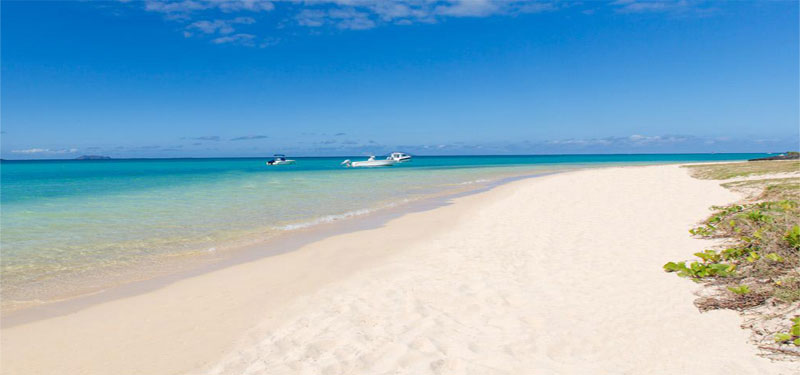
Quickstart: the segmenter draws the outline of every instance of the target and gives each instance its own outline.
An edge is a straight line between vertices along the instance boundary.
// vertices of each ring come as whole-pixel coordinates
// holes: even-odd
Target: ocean
[[[506,178],[591,167],[656,163],[738,160],[764,156],[760,154],[655,154],[647,155],[471,156],[416,157],[410,162],[390,167],[369,169],[345,168],[339,164],[345,159],[361,160],[365,157],[298,157],[295,165],[265,166],[266,158],[4,161],[0,165],[0,273],[2,309],[12,310],[100,290],[119,284],[162,274],[182,263],[197,258],[219,258],[243,245],[266,241],[283,233],[368,214],[432,197],[483,188]]]

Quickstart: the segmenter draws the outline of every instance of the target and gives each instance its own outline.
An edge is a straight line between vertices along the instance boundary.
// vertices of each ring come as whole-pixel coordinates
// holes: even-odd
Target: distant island
[[[800,159],[800,153],[796,152],[787,152],[785,153],[780,155],[769,157],[759,158],[755,159],[751,159],[748,161],[759,161],[782,160],[793,160]]]
[[[112,158],[108,156],[98,155],[83,155],[81,156],[76,158],[75,160],[107,160]]]

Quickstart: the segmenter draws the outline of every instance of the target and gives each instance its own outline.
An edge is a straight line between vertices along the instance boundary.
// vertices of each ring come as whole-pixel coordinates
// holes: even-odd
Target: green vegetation
[[[738,163],[704,164],[686,166],[694,178],[705,179],[721,180],[739,177],[744,177],[780,173],[785,173],[800,172],[800,161],[792,160],[784,161],[767,161]]]
[[[722,186],[733,190],[756,195],[760,195],[760,199],[766,201],[785,199],[791,199],[796,201],[800,201],[800,177],[786,178],[766,179],[735,181],[721,184]]]
[[[694,236],[711,239],[721,239],[726,243],[723,248],[709,249],[693,254],[697,259],[690,261],[670,262],[664,265],[664,270],[719,289],[715,296],[699,298],[695,304],[702,310],[726,308],[740,311],[763,306],[783,306],[796,311],[800,305],[800,178],[770,178],[766,176],[762,179],[724,183],[726,188],[749,191],[751,199],[746,202],[724,206],[712,207],[713,214],[690,232]],[[800,172],[800,162],[790,161],[761,161],[757,162],[688,166],[693,176],[705,179],[725,179],[734,177],[764,175],[775,173]],[[791,344],[800,346],[800,317],[796,317],[788,331],[775,334],[775,341],[778,345]],[[772,349],[785,354],[796,355],[800,352]]]
[[[699,260],[690,263],[684,262],[670,262],[663,266],[666,272],[676,272],[678,276],[691,278],[696,281],[711,279],[728,278],[731,284],[749,281],[758,284],[758,289],[766,291],[774,289],[774,282],[755,281],[755,279],[774,278],[794,272],[800,263],[799,251],[800,243],[800,211],[797,200],[780,200],[719,207],[712,207],[715,213],[700,226],[689,231],[693,235],[706,238],[723,238],[731,240],[731,246],[721,250],[708,249],[694,254]]]
[[[791,343],[796,346],[800,346],[800,315],[792,319],[793,324],[790,329],[788,333],[786,332],[779,333],[775,335],[775,341],[782,344],[787,344]]]

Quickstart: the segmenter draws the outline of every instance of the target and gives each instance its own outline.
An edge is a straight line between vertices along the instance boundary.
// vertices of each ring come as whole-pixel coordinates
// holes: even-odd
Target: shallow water
[[[241,243],[264,240],[286,231],[365,214],[382,208],[393,207],[441,193],[480,187],[510,176],[605,165],[691,161],[736,160],[762,156],[758,154],[670,155],[509,156],[475,157],[417,157],[411,162],[387,168],[369,169],[347,169],[338,165],[344,158],[297,158],[297,164],[267,167],[264,159],[173,159],[74,161],[3,161],[1,165],[0,203],[0,246],[2,250],[2,294],[4,306],[63,297],[75,291],[77,284],[88,284],[95,289],[104,287],[124,270],[155,268],[171,259],[222,252]]]

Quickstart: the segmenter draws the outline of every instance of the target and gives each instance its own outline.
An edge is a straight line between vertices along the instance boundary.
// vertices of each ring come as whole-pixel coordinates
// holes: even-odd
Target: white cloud
[[[249,46],[255,45],[255,35],[241,33],[233,35],[220,37],[212,39],[212,43],[217,44],[223,44],[227,43],[238,44]]]
[[[647,135],[634,134],[626,137],[611,137],[595,138],[550,140],[544,143],[554,145],[589,146],[640,146],[656,144],[674,144],[692,141],[699,141],[697,137],[676,135],[647,136]]]
[[[696,0],[616,0],[611,5],[615,7],[617,12],[622,13],[656,13],[671,12],[675,13],[695,10],[702,13],[710,10],[698,7],[702,1]]]
[[[235,24],[251,24],[256,21],[250,17],[237,17],[229,20],[217,20],[211,21],[203,20],[194,22],[187,26],[187,30],[196,30],[206,34],[215,34],[213,33],[228,34],[233,33],[235,30],[233,26]]]
[[[327,10],[309,9],[303,9],[295,18],[298,24],[302,26],[313,27],[319,27],[328,24],[334,25],[339,28],[343,29],[360,30],[369,29],[374,27],[378,24],[371,18],[371,14],[367,12],[358,10],[354,8],[335,8]]]
[[[275,3],[280,6],[287,16],[276,24],[277,29],[292,23],[298,26],[317,28],[326,26],[351,30],[365,30],[388,24],[407,25],[418,23],[433,23],[449,18],[504,16],[512,16],[524,13],[535,13],[553,11],[574,6],[581,6],[581,3],[552,0],[527,1],[523,0],[288,0],[280,1],[258,0],[145,0],[144,7],[147,11],[162,13],[169,19],[188,24],[183,31],[184,37],[207,36],[213,44],[236,43],[243,45],[264,47],[275,43],[275,38],[251,31],[239,32],[234,25],[255,24],[259,16],[248,16],[275,10]],[[671,12],[684,12],[689,10],[708,11],[702,8],[703,0],[618,0],[600,5],[621,13]],[[226,19],[220,14],[239,14],[236,18]],[[583,14],[592,14],[596,9],[586,9]]]
[[[483,17],[497,13],[501,11],[501,7],[511,2],[504,2],[488,0],[459,0],[447,2],[435,8],[435,14],[458,17]]]
[[[41,153],[50,152],[50,150],[48,149],[34,148],[31,149],[15,150],[10,151],[13,153],[31,154],[34,153]]]
[[[33,148],[29,149],[15,150],[10,151],[13,153],[26,154],[37,154],[42,153],[55,154],[74,153],[78,151],[78,148],[62,149],[52,150],[48,148]]]
[[[370,19],[370,14],[350,8],[345,8],[343,9],[332,9],[329,13],[329,17],[335,20],[337,27],[344,29],[360,30],[365,29],[369,29],[375,27],[376,23]]]
[[[145,10],[163,13],[176,18],[185,18],[192,13],[205,10],[214,9],[229,13],[231,12],[246,11],[254,12],[267,11],[274,9],[274,4],[268,0],[180,0],[176,1],[172,0],[145,0]]]
[[[303,26],[314,27],[318,27],[324,25],[326,21],[326,12],[319,10],[306,9],[302,11],[295,17],[298,23]]]
[[[345,0],[320,0],[311,2],[303,2],[309,6],[299,11],[295,17],[298,24],[302,26],[317,27],[327,24],[346,29],[366,29],[375,27],[383,23],[392,23],[402,25],[406,25],[414,23],[433,23],[442,18],[453,17],[485,17],[493,15],[507,15],[521,13],[530,13],[547,11],[557,9],[556,3],[550,0],[534,1],[499,0]]]

